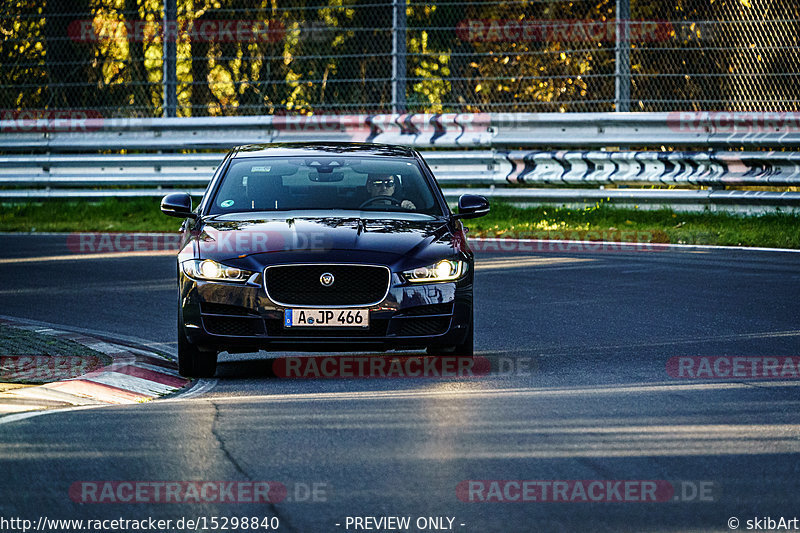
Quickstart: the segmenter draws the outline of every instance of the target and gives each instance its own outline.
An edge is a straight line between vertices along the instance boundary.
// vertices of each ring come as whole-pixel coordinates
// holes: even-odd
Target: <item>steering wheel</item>
[[[393,205],[400,206],[402,202],[398,200],[392,196],[384,195],[378,195],[380,196],[375,196],[363,202],[359,207],[360,209],[378,201],[387,201]]]

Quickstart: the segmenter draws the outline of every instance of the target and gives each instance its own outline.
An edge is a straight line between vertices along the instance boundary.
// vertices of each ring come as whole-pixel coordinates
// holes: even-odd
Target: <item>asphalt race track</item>
[[[492,373],[468,377],[285,379],[274,376],[272,354],[222,355],[216,380],[205,380],[199,393],[139,405],[66,411],[0,424],[0,516],[36,519],[184,519],[278,516],[280,531],[387,531],[364,517],[410,517],[410,531],[512,532],[521,531],[727,531],[734,516],[746,530],[746,520],[800,516],[800,379],[674,378],[668,370],[671,358],[797,356],[800,345],[800,253],[688,248],[680,251],[584,253],[483,253],[478,256],[476,280],[476,354],[492,363]],[[60,259],[70,253],[64,235],[0,235],[0,314],[99,332],[175,352],[175,258],[166,255]],[[69,491],[77,482],[103,482],[272,481],[286,487],[286,497],[275,503],[124,503],[89,503]],[[520,492],[510,481],[567,482],[569,499],[512,501]],[[583,501],[571,491],[596,481],[606,489],[618,480],[635,488],[610,501]],[[659,486],[657,502],[637,497],[636,488]]]

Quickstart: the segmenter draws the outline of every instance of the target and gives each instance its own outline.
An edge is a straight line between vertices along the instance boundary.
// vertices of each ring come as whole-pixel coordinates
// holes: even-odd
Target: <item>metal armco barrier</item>
[[[693,146],[704,149],[730,146],[773,147],[797,146],[800,141],[800,113],[694,112],[666,113],[497,113],[451,114],[264,116],[174,118],[91,118],[26,119],[23,113],[18,120],[0,120],[0,150],[7,153],[11,151],[83,151],[117,149],[152,150],[220,149],[239,144],[286,142],[315,140],[371,142],[426,147],[484,147],[513,148],[550,146],[555,147],[585,148],[605,146]]]
[[[505,153],[506,163],[502,168],[510,167],[510,171],[504,175],[504,180],[513,183],[550,184],[555,185],[596,184],[602,185],[609,184],[684,185],[724,187],[729,186],[787,186],[800,185],[800,152],[603,152],[599,151],[565,152],[514,151]]]
[[[702,152],[496,151],[466,151],[424,151],[423,155],[443,185],[601,185],[620,184],[717,186],[756,185],[800,186],[800,152]],[[151,186],[156,187],[205,186],[222,158],[222,153],[204,154],[64,155],[0,156],[0,186],[50,187],[111,186]]]
[[[308,141],[351,141],[409,145],[420,148],[443,186],[491,186],[486,195],[524,203],[606,201],[625,204],[644,203],[716,205],[800,206],[800,192],[721,191],[727,186],[800,186],[800,151],[752,151],[756,148],[790,149],[800,143],[800,113],[579,113],[562,114],[504,113],[489,114],[280,116],[150,119],[0,120],[0,167],[0,198],[155,196],[179,187],[201,192],[222,157],[221,151],[238,144]],[[611,189],[553,189],[559,186],[635,186],[710,187],[715,190]],[[745,146],[749,151],[665,151],[666,146],[710,149]],[[630,146],[657,148],[640,152],[621,149]],[[200,149],[218,151],[214,153],[178,153]],[[118,153],[122,150],[147,153]]]

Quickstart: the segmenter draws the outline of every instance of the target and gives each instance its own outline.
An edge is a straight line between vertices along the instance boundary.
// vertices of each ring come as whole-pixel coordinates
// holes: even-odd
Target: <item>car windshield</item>
[[[312,210],[324,209],[411,212],[437,216],[442,215],[442,211],[436,200],[430,185],[423,175],[416,160],[373,157],[337,156],[298,157],[253,157],[233,159],[209,207],[209,214],[257,211]]]

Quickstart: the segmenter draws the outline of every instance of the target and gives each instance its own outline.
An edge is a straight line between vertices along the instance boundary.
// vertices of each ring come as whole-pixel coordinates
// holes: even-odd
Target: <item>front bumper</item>
[[[398,283],[399,279],[394,279],[387,295],[380,303],[367,307],[370,312],[370,328],[284,328],[283,321],[285,307],[271,301],[259,280],[246,284],[195,281],[180,272],[180,297],[181,317],[188,340],[202,349],[233,352],[246,352],[259,350],[316,351],[362,351],[454,346],[464,341],[472,316],[472,275],[456,282],[413,285]]]

